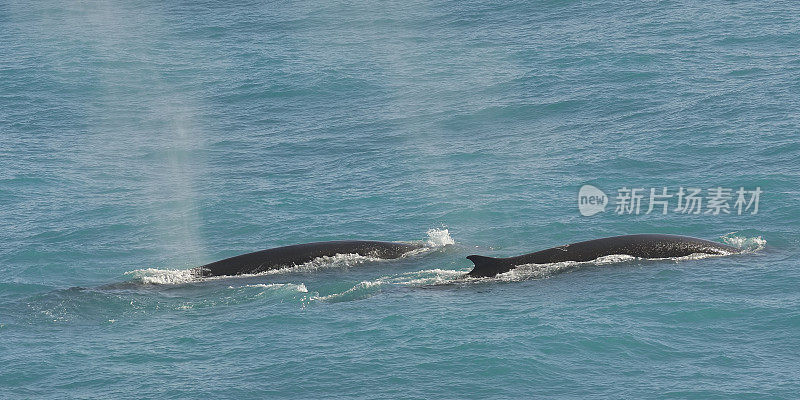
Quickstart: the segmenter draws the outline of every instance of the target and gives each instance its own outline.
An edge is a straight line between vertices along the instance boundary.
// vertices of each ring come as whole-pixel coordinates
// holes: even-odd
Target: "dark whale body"
[[[307,243],[274,248],[236,256],[198,267],[195,270],[202,276],[213,276],[251,274],[305,263],[320,257],[331,256],[339,254],[357,254],[363,256],[370,256],[385,259],[397,258],[411,251],[422,247],[422,244],[410,244],[391,242],[350,240],[352,241],[334,241]]]
[[[472,277],[490,277],[509,271],[519,265],[532,264],[543,264],[570,261],[582,262],[591,261],[603,256],[614,255],[627,255],[643,258],[657,258],[680,257],[696,253],[725,255],[741,252],[737,248],[701,239],[678,235],[656,234],[639,234],[610,237],[592,240],[565,245],[515,257],[503,258],[495,258],[476,255],[466,257],[473,262],[475,267],[468,275]]]

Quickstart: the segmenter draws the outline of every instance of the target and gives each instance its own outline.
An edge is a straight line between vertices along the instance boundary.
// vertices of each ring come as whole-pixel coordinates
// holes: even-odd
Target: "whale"
[[[738,248],[702,239],[679,235],[661,234],[637,234],[610,237],[591,240],[564,245],[514,257],[502,258],[497,258],[478,255],[471,255],[467,257],[475,266],[467,275],[476,278],[492,277],[509,271],[521,265],[532,264],[545,264],[569,261],[583,262],[595,260],[600,257],[611,255],[627,255],[641,258],[652,259],[689,256],[696,253],[718,255],[727,255],[742,252]]]
[[[414,250],[421,248],[423,244],[361,240],[340,240],[299,244],[267,249],[228,258],[194,268],[196,274],[203,277],[252,274],[304,264],[320,257],[328,257],[343,254],[354,254],[382,259],[393,259],[398,258]]]

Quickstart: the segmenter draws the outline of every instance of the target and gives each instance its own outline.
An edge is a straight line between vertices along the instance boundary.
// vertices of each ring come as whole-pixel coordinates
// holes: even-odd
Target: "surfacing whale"
[[[475,264],[475,268],[467,274],[472,277],[491,277],[511,270],[519,265],[532,264],[544,264],[571,261],[582,262],[595,260],[600,257],[611,255],[626,255],[643,258],[657,258],[680,257],[698,253],[722,255],[732,254],[741,252],[738,248],[706,240],[678,235],[656,234],[637,234],[611,237],[592,240],[569,244],[519,256],[506,258],[496,258],[477,255],[471,255],[466,257]]]
[[[320,257],[333,256],[340,254],[355,254],[385,259],[391,259],[398,258],[413,250],[421,248],[422,244],[411,244],[392,242],[351,240],[344,241],[334,241],[307,243],[274,248],[236,256],[194,268],[196,272],[202,277],[230,275],[251,274],[298,265],[308,262]]]

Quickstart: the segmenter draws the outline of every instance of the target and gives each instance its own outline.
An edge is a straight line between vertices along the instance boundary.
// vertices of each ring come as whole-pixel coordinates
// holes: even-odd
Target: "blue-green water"
[[[74,2],[3,0],[0,4],[0,393],[2,398],[637,398],[794,398],[800,388],[800,274],[798,270],[800,159],[800,8],[793,2],[416,2]],[[509,256],[596,237],[645,232],[676,233],[729,242],[748,249],[745,255],[688,260],[636,260],[524,268],[496,279],[462,280],[470,254]],[[389,262],[342,257],[271,274],[197,281],[181,270],[241,253],[287,244],[334,239],[369,239],[430,242],[426,253]],[[590,218],[579,214],[575,197],[583,184],[592,184],[614,198],[619,188],[762,188],[758,214],[616,214],[613,206]]]

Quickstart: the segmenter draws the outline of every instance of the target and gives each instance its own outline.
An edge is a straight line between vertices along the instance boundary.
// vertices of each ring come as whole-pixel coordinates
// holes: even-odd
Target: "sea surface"
[[[791,399],[800,393],[800,9],[797,2],[560,1],[238,2],[194,1],[0,1],[0,398],[228,398],[232,399],[539,398]],[[512,256],[582,240],[631,233],[680,233],[741,247],[743,255],[653,260],[613,257],[595,262],[526,266],[491,279],[464,279],[472,265],[465,255]],[[425,250],[393,261],[343,255],[264,274],[204,279],[193,277],[189,268],[239,254],[289,244],[338,239],[366,239],[425,243]],[[705,197],[700,214],[676,212],[679,188],[731,188],[730,207],[716,215]],[[577,195],[582,185],[592,185],[608,195],[605,211],[589,217],[579,213]],[[640,212],[617,210],[617,196],[638,187],[644,195]],[[738,189],[760,192],[758,210],[734,208]],[[665,215],[660,207],[647,214],[651,188],[674,196]]]

